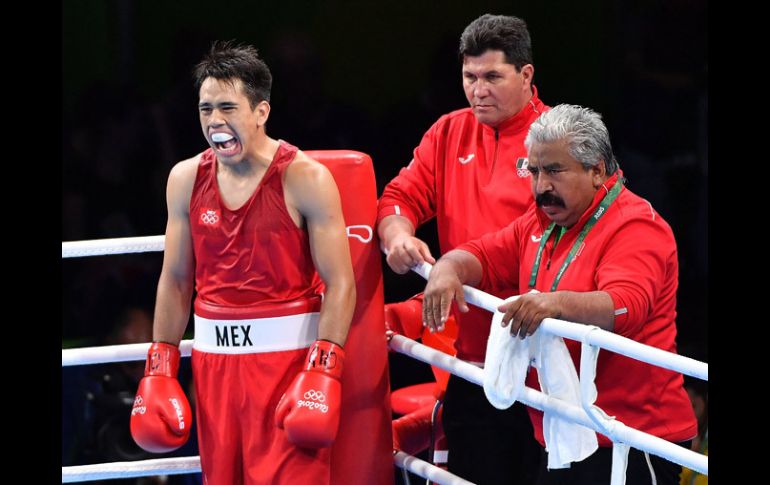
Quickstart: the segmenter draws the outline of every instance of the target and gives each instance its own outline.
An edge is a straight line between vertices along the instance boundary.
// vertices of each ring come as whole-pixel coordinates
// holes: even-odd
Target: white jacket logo
[[[475,156],[475,154],[469,154],[468,156],[464,158],[462,157],[458,157],[459,162],[462,164],[466,164],[470,162]]]
[[[528,158],[524,157],[517,158],[516,164],[517,174],[520,178],[524,178],[528,177],[532,174],[528,169]]]

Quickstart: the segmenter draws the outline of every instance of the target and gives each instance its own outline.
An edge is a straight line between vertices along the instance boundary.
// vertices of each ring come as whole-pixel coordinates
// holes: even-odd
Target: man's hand
[[[318,340],[310,347],[304,369],[293,380],[277,405],[275,416],[275,423],[278,428],[285,430],[288,441],[299,447],[308,448],[318,448],[331,446],[335,439],[339,425],[341,405],[341,377],[345,352],[340,346],[326,340]]]
[[[498,307],[498,311],[505,313],[502,319],[502,328],[511,325],[510,333],[514,336],[518,335],[521,339],[534,333],[545,318],[560,318],[562,314],[561,300],[558,292],[550,293],[531,292],[520,296],[515,300],[504,303]]]
[[[452,301],[456,299],[461,313],[469,311],[464,297],[461,278],[452,261],[442,258],[431,270],[424,294],[423,305],[423,325],[429,328],[431,332],[443,330],[444,324],[449,317]]]
[[[163,453],[172,451],[182,446],[189,438],[192,421],[192,412],[188,401],[177,379],[180,356],[180,352],[177,346],[155,341],[150,347],[146,363],[145,376],[140,382],[132,410],[130,421],[130,431],[134,440],[142,449],[155,453]]]
[[[386,260],[390,268],[395,272],[399,274],[405,274],[414,266],[424,262],[432,264],[436,262],[435,258],[431,255],[430,249],[426,243],[418,238],[407,233],[402,233],[392,239],[386,248],[387,254]]]

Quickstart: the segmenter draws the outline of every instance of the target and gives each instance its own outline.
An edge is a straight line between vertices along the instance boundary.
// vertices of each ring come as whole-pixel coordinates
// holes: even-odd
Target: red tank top
[[[296,155],[297,148],[279,139],[279,147],[263,178],[247,202],[236,210],[229,210],[221,199],[217,179],[217,159],[210,148],[201,155],[190,204],[190,219],[195,261],[197,303],[227,307],[238,307],[279,304],[315,297],[320,291],[311,255],[307,231],[296,227],[286,208],[282,182],[284,172]]]

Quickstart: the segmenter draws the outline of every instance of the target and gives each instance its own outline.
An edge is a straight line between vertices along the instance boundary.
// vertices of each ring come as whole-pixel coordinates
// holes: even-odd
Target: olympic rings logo
[[[207,210],[201,213],[200,218],[203,224],[212,225],[216,224],[219,220],[219,216],[215,210]]]
[[[304,394],[304,398],[323,403],[326,399],[324,393],[321,391],[317,391],[312,389],[307,391]]]

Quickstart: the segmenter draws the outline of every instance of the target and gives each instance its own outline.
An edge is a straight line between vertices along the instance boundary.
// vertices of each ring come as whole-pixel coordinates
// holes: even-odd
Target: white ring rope
[[[68,483],[109,479],[128,478],[147,476],[167,475],[196,473],[201,471],[200,459],[197,455],[193,457],[166,458],[129,462],[118,462],[78,466],[62,467],[62,483]]]
[[[708,457],[635,429],[613,419],[598,422],[595,413],[590,418],[585,410],[525,386],[518,398],[523,403],[540,410],[546,410],[599,432],[610,429],[614,440],[665,458],[708,476]],[[613,351],[652,364],[708,381],[708,364],[645,345],[595,327],[556,319],[546,318],[540,327],[543,331]],[[200,460],[198,456],[76,466],[62,467],[62,483],[158,475],[184,474],[200,472]],[[158,251],[163,251],[165,236],[142,237],[62,242],[62,258]],[[483,385],[483,370],[477,367],[400,335],[393,335],[388,343],[392,349],[448,371],[478,385]],[[62,350],[62,366],[145,360],[150,343]],[[458,485],[471,483],[444,470],[399,451],[394,454],[394,463],[398,466],[442,485]],[[463,286],[466,301],[494,313],[503,300],[468,286]],[[426,262],[411,269],[427,279],[432,266]],[[191,354],[192,340],[183,340],[180,344],[181,355],[187,357]]]
[[[67,349],[62,349],[62,366],[86,365],[119,362],[145,360],[151,343],[142,343],[138,344],[128,344],[107,346]],[[180,343],[180,352],[182,357],[190,357],[193,340],[182,340]]]
[[[394,455],[394,461],[395,465],[419,476],[443,485],[473,485],[473,483],[425,461],[405,453],[401,451],[397,451]]]
[[[549,333],[598,346],[635,359],[708,381],[708,364],[639,343],[625,337],[602,330],[591,332],[588,326],[557,319],[545,318],[539,328]],[[94,256],[98,255],[119,254],[128,252],[163,251],[165,236],[157,236],[62,242],[62,257]],[[467,302],[493,312],[504,300],[466,285],[463,288]],[[424,262],[411,269],[427,280],[433,265]]]
[[[708,381],[708,364],[691,358],[669,352],[637,342],[622,336],[588,325],[551,318],[545,318],[538,330],[596,346],[651,364],[698,378]],[[494,313],[504,300],[464,284],[463,288],[466,301]],[[423,263],[411,269],[427,280],[432,267],[429,263]]]
[[[585,389],[594,388],[595,362],[593,371],[588,364],[588,359],[581,359],[581,391],[582,409],[564,402],[559,402],[579,414],[570,413],[569,419],[608,436],[614,442],[627,444],[670,460],[704,474],[708,476],[708,457],[627,426],[621,422],[609,417],[583,395]],[[593,346],[596,353],[602,348],[654,365],[687,374],[708,381],[708,365],[693,359],[651,347],[593,326],[549,318],[545,318],[538,330],[582,342],[584,351],[587,345]],[[466,301],[494,313],[504,300],[463,284]],[[542,410],[532,399],[541,401],[540,405],[554,411],[552,406],[557,400],[525,386],[523,395],[518,399],[526,404]],[[467,363],[468,367],[461,366],[469,376],[456,374],[483,387],[483,371]],[[441,361],[447,362],[445,358],[437,355],[436,362],[424,360],[432,352],[421,351],[418,359],[454,373],[459,364],[452,363],[449,368],[442,366]],[[427,280],[433,265],[424,262],[411,269]],[[395,335],[390,344],[400,336]],[[537,394],[548,399],[536,398]]]
[[[68,483],[108,479],[163,475],[196,473],[201,471],[200,457],[192,457],[156,459],[132,462],[119,462],[79,466],[62,467],[62,483]],[[148,237],[124,238],[62,242],[62,258],[66,258],[157,251],[163,251],[165,236],[152,236]],[[144,360],[151,343],[143,343],[62,350],[62,366],[84,365]],[[429,479],[441,485],[463,485],[471,483],[429,463],[399,451],[394,456],[394,464],[424,478]],[[193,340],[183,340],[180,344],[181,357],[187,357],[191,355]]]
[[[62,467],[62,483],[70,483],[121,478],[131,478],[147,476],[199,473],[201,468],[199,455],[193,457],[167,458],[128,462],[118,462],[78,466]],[[401,468],[442,485],[473,485],[472,483],[416,457],[397,450],[394,456],[394,464]]]
[[[165,235],[158,236],[136,237],[62,242],[62,258],[67,258],[89,256],[110,255],[130,253],[151,252],[163,251],[164,247]]]
[[[167,460],[198,460],[197,456],[183,459],[178,458],[150,460],[139,462],[116,463],[70,467],[62,467],[63,483],[110,478],[146,476],[160,474],[183,473],[192,473],[200,471],[199,462],[189,461],[186,469],[172,462],[169,466],[173,471],[160,467]],[[637,448],[663,457],[704,474],[708,475],[708,457],[661,439],[626,426],[620,422],[612,419],[613,435],[623,442]],[[400,335],[394,335],[389,344],[392,349],[426,363],[437,366],[478,385],[483,385],[483,370],[475,366]],[[597,427],[583,409],[560,400],[553,398],[526,386],[518,399],[523,403],[540,410],[548,410],[558,415],[597,431]],[[429,464],[421,464],[415,459],[407,459],[408,455],[402,453],[395,456],[394,460],[397,465],[422,477],[430,479],[442,484],[469,483],[438,468],[429,468]],[[134,354],[130,360],[142,360],[150,344],[131,344],[117,347],[142,347],[138,350],[131,349]],[[90,351],[94,349],[73,349],[81,351]],[[192,340],[182,341],[191,345]]]
[[[629,427],[614,419],[604,425],[612,428],[614,436],[620,441],[634,447],[665,458],[704,474],[708,475],[708,457],[687,449],[665,440]],[[391,349],[431,365],[435,365],[477,385],[483,385],[483,369],[400,335],[394,334],[389,343]],[[527,405],[542,411],[546,410],[598,432],[602,432],[582,408],[552,397],[534,389],[525,386],[517,399]]]

